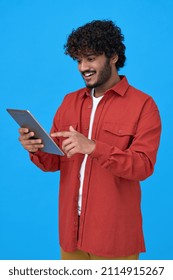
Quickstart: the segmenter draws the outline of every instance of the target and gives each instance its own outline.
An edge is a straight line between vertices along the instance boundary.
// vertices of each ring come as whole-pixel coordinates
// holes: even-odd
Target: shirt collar
[[[129,87],[129,85],[128,81],[126,77],[122,75],[118,76],[120,77],[120,81],[116,84],[110,89],[107,91],[111,91],[109,90],[113,91],[118,94],[122,96],[124,96],[126,92]]]
[[[129,85],[128,81],[126,77],[122,75],[118,76],[120,77],[120,81],[113,86],[113,87],[109,89],[104,93],[106,94],[111,91],[112,92],[114,92],[122,96],[124,96],[129,86]],[[80,94],[81,98],[85,96],[85,95],[90,96],[91,96],[91,89],[87,88],[83,88],[83,90],[81,90]]]

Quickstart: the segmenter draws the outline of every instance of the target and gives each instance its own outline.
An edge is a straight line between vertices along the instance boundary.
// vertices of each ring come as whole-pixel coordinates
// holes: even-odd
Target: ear
[[[111,57],[111,62],[112,64],[116,64],[116,63],[118,60],[118,55],[116,54]]]

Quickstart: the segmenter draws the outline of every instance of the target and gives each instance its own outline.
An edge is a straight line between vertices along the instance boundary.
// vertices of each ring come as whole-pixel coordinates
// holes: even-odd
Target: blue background
[[[53,117],[65,94],[84,86],[83,80],[77,70],[77,64],[64,54],[63,47],[67,37],[71,33],[72,29],[94,19],[110,19],[116,22],[121,28],[125,38],[127,62],[125,67],[119,73],[127,75],[129,82],[134,86],[151,95],[159,107],[163,125],[161,143],[154,175],[142,183],[142,204],[144,231],[147,250],[146,254],[141,254],[140,259],[173,259],[173,202],[172,178],[173,138],[173,119],[172,74],[173,56],[172,52],[173,2],[168,0],[141,0],[101,1],[95,0],[77,1],[35,0],[0,0],[0,132],[1,136],[0,153],[1,161],[0,176],[0,259],[59,259],[59,252],[57,222],[57,206],[59,173],[44,173],[31,163],[26,152],[20,145],[18,141],[18,129],[17,125],[6,112],[6,108],[12,108],[29,109],[49,132]]]

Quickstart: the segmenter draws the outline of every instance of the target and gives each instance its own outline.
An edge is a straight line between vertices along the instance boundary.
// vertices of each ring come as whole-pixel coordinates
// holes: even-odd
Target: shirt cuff
[[[39,151],[32,153],[33,152],[29,152],[29,156],[32,162],[33,161],[36,165],[41,161],[39,160],[42,155],[43,157],[43,152],[41,150],[37,150]]]
[[[94,151],[90,154],[90,157],[97,160],[105,161],[110,158],[111,151],[112,147],[104,143],[100,142],[96,140],[93,141],[96,143]]]

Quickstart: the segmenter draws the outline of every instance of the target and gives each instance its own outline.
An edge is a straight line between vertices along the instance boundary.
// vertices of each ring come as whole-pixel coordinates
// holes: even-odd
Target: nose
[[[88,70],[89,70],[89,65],[87,60],[83,59],[78,63],[78,68],[80,72],[84,72]]]

